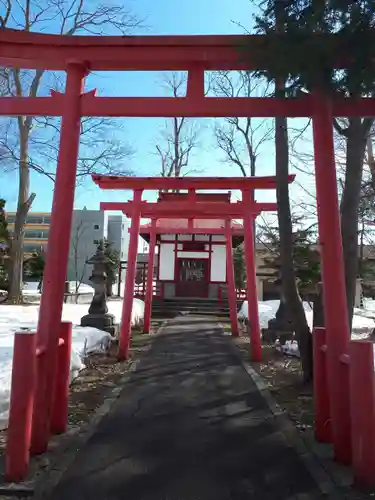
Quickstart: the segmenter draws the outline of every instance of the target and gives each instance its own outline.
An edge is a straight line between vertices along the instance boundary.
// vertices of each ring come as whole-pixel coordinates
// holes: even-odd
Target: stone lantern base
[[[87,314],[81,318],[81,326],[86,327],[93,327],[107,332],[113,336],[117,337],[118,331],[118,326],[114,322],[115,317],[111,314],[108,313],[104,314]]]

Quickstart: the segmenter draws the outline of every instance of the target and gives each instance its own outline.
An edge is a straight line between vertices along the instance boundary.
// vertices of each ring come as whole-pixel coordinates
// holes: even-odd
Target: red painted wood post
[[[70,379],[70,367],[72,338],[72,323],[68,322],[62,322],[60,326],[60,341],[58,359],[58,368],[55,380],[54,400],[53,405],[51,419],[51,432],[54,434],[59,434],[65,432],[67,429],[68,417],[68,403]]]
[[[152,226],[150,235],[150,239],[148,261],[147,271],[146,294],[145,298],[144,321],[144,325],[143,332],[148,334],[150,330],[153,296],[153,291],[154,269],[155,256],[156,240],[156,222],[155,218],[152,222]]]
[[[142,275],[142,299],[145,300],[146,288],[146,269],[144,263],[142,263],[142,271],[141,269]]]
[[[141,217],[140,212],[140,207],[142,196],[142,190],[135,190],[133,199],[134,203],[130,231],[127,265],[127,268],[125,280],[125,287],[121,321],[119,345],[118,357],[121,361],[127,359],[131,335],[131,318],[132,314],[134,290],[136,269],[138,248],[138,239],[140,227],[140,221]]]
[[[222,304],[222,287],[219,283],[218,288],[218,303],[220,307]]]
[[[37,376],[38,380],[34,402],[34,413],[32,433],[32,448],[34,453],[41,453],[47,450],[50,433],[50,420],[53,401],[53,394],[58,354],[59,328],[61,317],[64,294],[64,288],[66,279],[75,188],[80,132],[80,112],[81,96],[86,69],[81,65],[69,64],[67,72],[66,90],[64,100],[65,111],[62,119],[60,144],[52,209],[46,265],[44,275],[37,336],[38,346],[46,348],[45,362],[40,364]]]
[[[329,390],[327,380],[327,363],[326,340],[326,333],[325,328],[319,327],[315,327],[312,332],[313,338],[313,350],[314,372],[314,423],[315,437],[318,442],[331,443],[330,403],[329,398]]]
[[[16,332],[14,338],[14,345],[10,400],[9,421],[6,448],[6,480],[12,482],[18,482],[25,478],[28,471],[30,453],[31,433],[33,403],[36,380],[36,332]]]
[[[242,198],[249,208],[248,213],[246,212],[244,218],[244,252],[246,267],[247,295],[248,307],[248,318],[251,354],[252,361],[261,361],[262,354],[261,341],[261,335],[259,322],[258,301],[257,293],[256,270],[255,254],[254,241],[253,216],[251,213],[251,209],[253,201],[253,193],[248,190],[242,190]]]
[[[318,215],[319,237],[321,252],[325,323],[327,339],[327,368],[328,382],[330,389],[330,406],[332,433],[332,438],[335,459],[340,463],[349,464],[351,460],[351,436],[348,377],[347,368],[340,360],[342,354],[347,354],[350,335],[347,310],[342,243],[340,224],[335,160],[334,151],[331,102],[323,95],[316,94],[314,98],[313,119],[313,125],[316,189]]]
[[[373,487],[375,484],[375,394],[374,371],[374,344],[370,341],[351,341],[349,346],[350,366],[350,405],[352,432],[352,460],[355,484],[361,487]]]
[[[231,333],[233,337],[238,337],[237,305],[236,296],[234,269],[233,256],[232,235],[231,228],[231,220],[227,218],[225,227],[226,243],[226,267],[228,290],[228,299],[230,312],[231,326]]]

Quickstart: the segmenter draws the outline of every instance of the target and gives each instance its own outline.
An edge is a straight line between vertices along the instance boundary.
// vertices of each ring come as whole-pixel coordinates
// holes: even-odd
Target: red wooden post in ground
[[[238,337],[237,307],[234,270],[233,257],[232,237],[231,228],[231,219],[226,219],[225,229],[226,241],[226,269],[227,277],[228,293],[229,311],[230,309],[231,328],[232,336]],[[220,290],[220,284],[219,287]]]
[[[38,370],[38,380],[34,404],[32,439],[32,452],[41,453],[47,449],[50,432],[50,420],[53,396],[54,382],[58,356],[58,342],[65,283],[67,271],[71,227],[75,188],[80,131],[80,103],[86,69],[82,65],[70,64],[67,70],[66,90],[64,98],[64,113],[62,117],[60,145],[56,175],[56,179],[53,200],[46,266],[43,281],[43,290],[40,308],[37,336],[38,346],[46,346],[45,362],[39,365],[44,368]]]
[[[351,341],[349,346],[350,360],[350,405],[352,432],[352,459],[354,474],[354,483],[361,487],[373,487],[375,483],[375,394],[374,371],[374,347],[372,341]]]
[[[331,433],[330,410],[329,391],[327,381],[327,365],[326,332],[325,328],[315,327],[312,334],[313,336],[313,350],[314,372],[314,423],[315,437],[318,442],[331,443]]]
[[[142,196],[142,190],[137,188],[134,192],[134,202],[131,222],[129,243],[124,295],[122,314],[120,332],[119,350],[118,354],[119,360],[127,360],[131,334],[131,318],[132,314],[135,277],[137,260],[138,246],[138,240],[141,216],[140,207]]]
[[[327,339],[328,382],[329,386],[332,426],[332,437],[334,448],[335,459],[341,463],[348,464],[351,460],[351,437],[348,370],[346,365],[340,361],[340,357],[347,353],[350,335],[348,319],[344,274],[344,268],[340,225],[333,137],[332,116],[331,103],[324,95],[316,94],[314,99],[313,120],[313,129],[315,160],[316,188],[320,245],[321,251],[325,323]]]
[[[65,432],[67,428],[68,418],[68,400],[70,380],[70,367],[72,338],[72,323],[68,322],[62,322],[60,326],[60,341],[58,357],[58,368],[56,376],[55,383],[53,406],[51,418],[51,432],[54,434],[59,434]]]
[[[145,298],[144,321],[144,327],[143,329],[144,333],[149,333],[150,329],[153,295],[153,290],[154,268],[155,255],[156,239],[156,220],[152,219],[152,225],[150,235],[149,251],[148,258],[147,274],[146,293]]]
[[[256,274],[256,269],[254,241],[253,216],[251,212],[251,208],[253,201],[253,193],[249,190],[242,190],[242,199],[248,205],[249,210],[245,212],[244,219],[244,243],[246,270],[247,291],[248,311],[248,318],[251,353],[252,361],[261,361],[261,339],[259,319]]]
[[[14,344],[11,389],[8,431],[6,449],[6,481],[19,482],[26,476],[28,469],[30,453],[31,431],[33,403],[36,379],[36,332],[17,332],[14,337]]]

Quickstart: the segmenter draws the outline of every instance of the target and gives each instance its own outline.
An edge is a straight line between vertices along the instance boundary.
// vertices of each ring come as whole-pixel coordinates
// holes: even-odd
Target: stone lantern
[[[89,279],[94,284],[94,295],[87,315],[83,316],[81,319],[81,326],[87,326],[94,327],[107,332],[114,336],[118,328],[114,323],[114,316],[108,313],[107,300],[107,290],[106,286],[107,276],[106,270],[107,266],[110,261],[104,252],[103,246],[99,245],[96,252],[86,263],[93,266],[92,273]]]

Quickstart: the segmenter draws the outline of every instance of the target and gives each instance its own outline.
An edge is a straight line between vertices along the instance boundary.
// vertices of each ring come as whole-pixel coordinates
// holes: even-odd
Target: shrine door
[[[204,298],[208,297],[208,281],[209,259],[179,258],[178,261],[176,291],[176,295],[182,297],[191,297]]]

